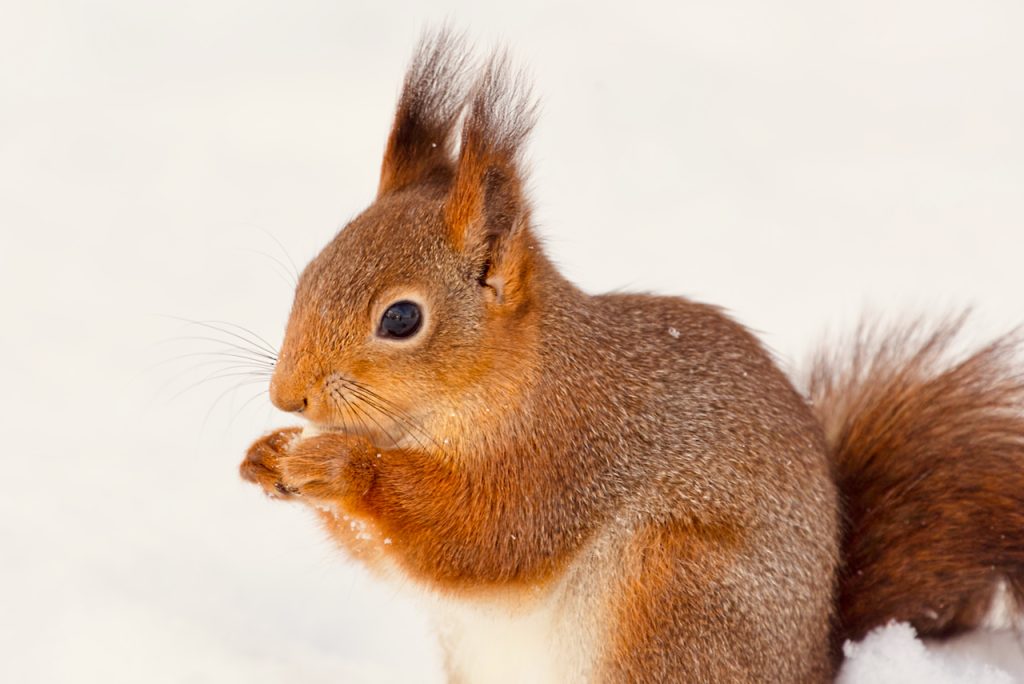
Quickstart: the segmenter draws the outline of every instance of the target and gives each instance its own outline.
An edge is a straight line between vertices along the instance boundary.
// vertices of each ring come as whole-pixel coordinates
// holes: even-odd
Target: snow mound
[[[858,643],[847,642],[844,646],[845,661],[836,682],[841,684],[1010,684],[1019,680],[1003,669],[982,661],[976,648],[958,648],[955,641],[945,645],[930,645],[920,640],[911,625],[895,622],[874,630]],[[1007,637],[1012,639],[1012,635],[991,634],[989,638]]]

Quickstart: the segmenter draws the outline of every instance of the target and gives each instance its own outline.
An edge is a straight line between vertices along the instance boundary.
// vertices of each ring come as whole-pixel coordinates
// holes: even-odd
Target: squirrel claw
[[[276,491],[283,496],[290,496],[298,493],[298,489],[292,487],[286,486],[282,481],[277,481],[274,485]]]

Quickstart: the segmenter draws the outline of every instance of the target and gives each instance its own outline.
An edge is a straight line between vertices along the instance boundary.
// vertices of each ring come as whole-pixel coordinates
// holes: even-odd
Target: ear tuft
[[[445,27],[433,33],[425,32],[421,39],[405,78],[382,164],[378,196],[426,179],[439,172],[450,172],[453,134],[467,97],[470,59],[463,37]]]
[[[523,148],[535,122],[537,104],[530,91],[527,80],[521,72],[512,72],[507,54],[500,53],[491,58],[473,88],[462,130],[460,147],[453,184],[445,207],[445,217],[457,249],[483,253],[481,258],[488,259],[495,242],[510,234],[528,219],[528,207],[525,194],[525,177],[522,167]]]

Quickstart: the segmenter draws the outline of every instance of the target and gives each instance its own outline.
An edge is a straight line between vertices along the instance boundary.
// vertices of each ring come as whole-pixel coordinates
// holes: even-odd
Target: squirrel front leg
[[[305,439],[301,438],[302,428],[293,427],[274,431],[254,442],[240,466],[241,477],[262,487],[265,493],[273,498],[282,499],[303,498],[312,500],[333,501],[341,500],[369,482],[365,456],[371,451],[376,451],[369,442],[361,438],[332,433]]]
[[[349,505],[367,492],[375,477],[373,465],[374,456],[380,452],[365,438],[338,433],[325,433],[293,442],[278,461],[281,486],[288,494],[298,496],[309,501]]]
[[[389,549],[406,569],[422,579],[451,586],[478,586],[517,580],[543,580],[584,537],[584,530],[564,522],[587,520],[585,515],[559,515],[558,502],[564,499],[551,489],[561,478],[531,477],[545,468],[523,468],[518,478],[511,478],[498,466],[504,459],[468,459],[403,449],[379,449],[363,438],[337,433],[327,433],[293,442],[287,452],[278,456],[279,479],[286,495],[299,497],[314,505],[328,504],[343,512],[368,520],[389,540]]]

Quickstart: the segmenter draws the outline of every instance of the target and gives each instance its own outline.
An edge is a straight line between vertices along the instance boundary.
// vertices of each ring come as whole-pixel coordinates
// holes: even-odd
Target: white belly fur
[[[436,599],[435,619],[447,654],[449,667],[459,680],[474,683],[534,682],[538,684],[574,681],[574,657],[561,647],[560,621],[553,599],[546,598],[525,609],[499,603]]]
[[[533,684],[586,682],[593,679],[593,670],[599,651],[601,616],[605,596],[601,588],[609,586],[608,567],[596,562],[596,547],[604,546],[599,542],[580,555],[560,577],[543,589],[518,589],[501,596],[470,598],[447,595],[428,589],[417,592],[434,619],[445,652],[447,668],[454,681],[470,684],[528,683]]]

